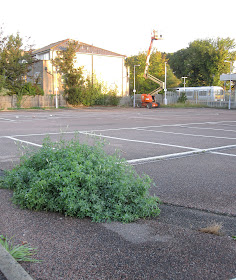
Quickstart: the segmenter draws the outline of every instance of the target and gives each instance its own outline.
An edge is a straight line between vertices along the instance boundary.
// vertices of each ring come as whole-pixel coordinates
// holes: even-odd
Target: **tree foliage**
[[[83,75],[83,67],[75,67],[77,60],[76,54],[79,49],[79,43],[73,40],[68,42],[68,45],[66,49],[57,52],[57,56],[53,61],[52,59],[52,64],[57,68],[64,81],[63,87],[65,96],[69,104],[73,105],[77,105],[82,104],[86,106],[97,105],[118,105],[119,101],[119,97],[117,95],[117,89],[112,89],[108,90],[104,87],[102,83],[97,80],[95,75],[93,75],[93,79],[87,75],[86,79]],[[104,91],[107,93],[104,96]]]
[[[215,39],[217,40],[210,39],[200,40],[196,40],[189,44],[189,47],[168,55],[170,67],[172,68],[178,78],[180,78],[183,76],[187,76],[188,78],[186,81],[187,86],[218,86],[223,84],[220,80],[220,74],[226,73],[230,71],[230,64],[225,62],[225,60],[234,62],[236,58],[236,53],[233,49],[235,48],[235,41],[229,38],[224,39],[220,38]]]
[[[137,90],[137,93],[147,93],[152,91],[159,87],[159,85],[149,79],[145,79],[144,74],[145,65],[146,61],[146,52],[141,53],[127,58],[126,61],[126,66],[130,66],[130,94],[132,94],[134,86],[134,65],[140,65],[140,67],[135,67],[136,76],[135,79],[136,79],[135,86]],[[164,81],[165,77],[165,69],[166,55],[159,52],[155,49],[151,54],[150,59],[150,63],[148,72],[152,75],[163,81]],[[167,87],[173,87],[177,86],[180,82],[176,77],[168,65],[167,66]]]
[[[84,83],[82,67],[75,68],[76,58],[76,52],[77,52],[79,48],[79,43],[76,41],[72,40],[68,42],[68,45],[66,49],[57,52],[57,56],[53,61],[52,59],[52,64],[58,69],[60,74],[61,74],[64,81],[63,87],[65,92],[63,93],[67,94],[70,94],[69,91],[70,88],[80,88],[82,87]]]
[[[11,94],[22,95],[22,89],[26,82],[26,77],[32,65],[35,61],[32,55],[32,49],[27,50],[24,46],[23,41],[18,32],[16,35],[11,35],[3,38],[3,33],[1,33],[0,48],[0,69],[1,81],[5,80],[4,81],[4,87],[8,89]]]

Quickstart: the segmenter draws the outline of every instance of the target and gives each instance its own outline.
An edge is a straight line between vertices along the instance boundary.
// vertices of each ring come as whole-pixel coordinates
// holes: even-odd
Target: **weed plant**
[[[21,262],[41,262],[38,260],[31,257],[36,254],[37,250],[34,248],[33,248],[28,244],[19,244],[15,246],[13,243],[13,238],[8,239],[8,238],[2,235],[0,235],[0,243],[5,249],[16,261]]]
[[[37,151],[26,154],[21,160],[20,164],[12,170],[7,172],[3,184],[5,187],[14,190],[13,197],[13,202],[24,208],[35,210],[41,210],[59,212],[69,216],[73,216],[81,218],[90,217],[96,222],[114,221],[129,222],[133,221],[139,218],[155,216],[159,215],[160,211],[158,207],[159,201],[157,197],[149,195],[148,191],[153,183],[151,179],[147,175],[139,176],[132,166],[128,165],[125,160],[120,158],[118,154],[108,155],[104,150],[104,144],[100,141],[95,141],[94,145],[81,144],[77,138],[67,141],[62,140],[54,144],[48,137],[43,142],[42,148]]]

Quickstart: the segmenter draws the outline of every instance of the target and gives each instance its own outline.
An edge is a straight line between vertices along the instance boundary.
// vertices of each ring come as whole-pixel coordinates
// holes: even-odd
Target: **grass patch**
[[[104,144],[96,140],[93,145],[81,144],[77,138],[67,141],[62,140],[54,144],[49,138],[46,138],[43,143],[42,148],[36,151],[27,153],[21,160],[20,164],[10,171],[6,172],[1,185],[6,188],[13,189],[13,202],[24,208],[35,210],[43,210],[63,213],[64,215],[73,216],[81,218],[88,217],[92,218],[92,221],[99,222],[111,221],[130,222],[140,218],[158,216],[160,212],[158,207],[159,201],[157,197],[149,195],[148,191],[153,182],[148,175],[139,176],[136,172],[135,169],[117,154],[109,155],[104,151]]]
[[[36,249],[31,247],[28,243],[23,244],[19,244],[15,246],[13,243],[13,238],[7,239],[9,238],[2,236],[4,235],[0,235],[0,243],[5,249],[16,261],[21,262],[39,262],[41,261],[33,258],[33,257],[37,252],[37,250]]]
[[[187,102],[185,103],[177,103],[166,105],[162,104],[161,107],[166,108],[208,108],[210,107],[205,104],[198,104]]]

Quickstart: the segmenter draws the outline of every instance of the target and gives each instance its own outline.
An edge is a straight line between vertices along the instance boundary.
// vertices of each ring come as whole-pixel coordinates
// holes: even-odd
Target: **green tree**
[[[87,78],[84,78],[83,73],[83,67],[75,68],[77,60],[76,54],[79,49],[79,43],[76,41],[68,41],[68,45],[66,49],[57,52],[57,56],[52,62],[53,65],[58,68],[59,72],[64,80],[63,88],[64,90],[64,94],[68,102],[73,105],[77,105],[82,104],[86,106],[91,106],[95,104],[102,105],[117,105],[119,102],[119,98],[117,95],[117,89],[106,89],[102,82],[98,81],[95,74],[93,74],[93,77],[87,76]]]
[[[130,73],[130,94],[134,93],[133,92],[134,84],[133,85],[134,77],[134,65],[141,65],[135,68],[136,74],[136,85],[137,93],[148,93],[158,88],[158,84],[157,84],[149,79],[145,79],[144,74],[145,65],[146,61],[146,53],[142,52],[137,55],[126,58],[126,66],[129,66],[131,70]],[[150,62],[148,72],[153,76],[163,81],[164,81],[165,77],[165,69],[166,55],[154,49],[150,57]],[[167,87],[173,87],[177,86],[180,82],[176,77],[168,65],[167,66]]]
[[[60,74],[61,74],[64,81],[63,87],[64,89],[64,94],[68,95],[69,94],[70,96],[71,91],[75,91],[71,88],[76,88],[77,90],[81,90],[81,86],[82,88],[84,84],[83,73],[83,67],[75,68],[76,58],[76,54],[79,49],[79,42],[75,41],[71,40],[73,41],[68,41],[68,45],[66,49],[61,51],[57,51],[57,56],[52,62],[53,65],[58,68]]]
[[[32,65],[35,61],[31,54],[31,50],[26,50],[23,45],[23,41],[18,32],[16,36],[12,35],[2,38],[0,44],[0,75],[4,77],[4,85],[10,92],[10,94],[15,94],[21,97],[22,93],[22,88],[26,82],[26,77]]]
[[[236,58],[236,53],[233,49],[235,48],[235,41],[229,38],[224,39],[220,38],[215,39],[217,40],[210,39],[202,40],[196,40],[189,44],[189,47],[168,55],[170,65],[173,70],[178,78],[184,76],[188,76],[187,83],[188,86],[213,86],[222,85],[222,82],[220,80],[220,75],[224,73],[229,72],[229,64],[224,62],[227,60],[234,62]]]

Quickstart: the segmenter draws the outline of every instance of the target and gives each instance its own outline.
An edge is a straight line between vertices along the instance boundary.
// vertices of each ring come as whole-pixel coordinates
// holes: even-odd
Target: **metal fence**
[[[230,108],[232,108],[232,109],[236,108],[236,95],[234,90],[230,95],[229,92],[225,92],[224,94],[223,101],[222,101],[202,100],[197,99],[193,100],[189,100],[187,101],[193,104],[205,105],[209,107],[225,108],[229,108],[229,95],[230,97]],[[179,93],[171,91],[168,91],[166,92],[167,104],[174,104],[178,102],[179,97]],[[155,96],[158,103],[164,104],[164,94],[159,94]]]

